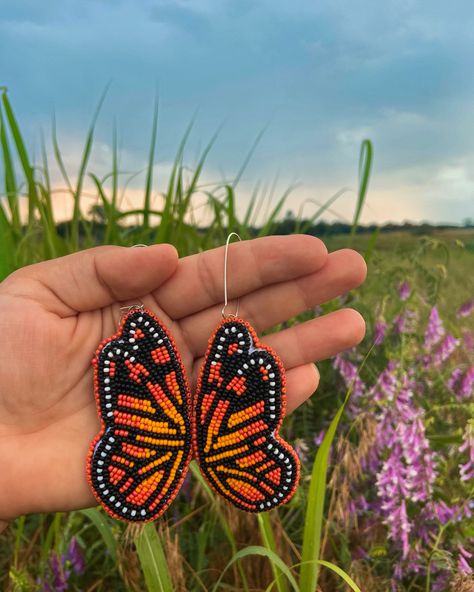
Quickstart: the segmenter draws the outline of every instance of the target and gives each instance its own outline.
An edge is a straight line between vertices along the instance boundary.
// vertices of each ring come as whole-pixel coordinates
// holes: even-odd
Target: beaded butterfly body
[[[295,491],[299,477],[299,462],[295,452],[278,434],[285,408],[285,380],[283,366],[273,351],[259,343],[252,326],[238,318],[224,319],[211,337],[193,402],[181,359],[173,340],[161,322],[147,309],[133,309],[125,316],[117,333],[100,344],[93,361],[96,402],[102,429],[90,446],[87,465],[88,480],[98,501],[112,517],[133,522],[144,522],[156,519],[164,512],[178,493],[193,455],[198,461],[202,472],[213,489],[239,508],[251,512],[266,511],[287,501]]]

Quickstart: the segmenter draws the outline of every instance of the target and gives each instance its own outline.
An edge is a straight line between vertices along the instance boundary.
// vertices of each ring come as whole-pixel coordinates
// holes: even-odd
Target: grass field
[[[125,527],[97,509],[60,514],[21,517],[0,535],[0,588],[9,591],[58,590],[108,591],[143,590],[166,592],[203,590],[303,592],[348,590],[417,592],[472,591],[473,510],[473,480],[469,477],[474,447],[473,404],[473,297],[474,231],[461,229],[421,236],[399,233],[329,237],[327,244],[331,250],[350,245],[365,255],[370,270],[364,287],[301,317],[323,314],[345,304],[358,308],[367,320],[368,331],[364,342],[355,350],[320,364],[321,386],[314,398],[286,419],[284,433],[299,451],[303,469],[301,486],[289,505],[258,517],[240,512],[216,500],[196,468],[162,521],[143,527]],[[155,133],[152,137],[142,208],[133,212],[120,210],[117,198],[122,185],[115,155],[107,179],[94,177],[88,166],[93,129],[89,132],[77,177],[72,182],[64,169],[64,182],[75,208],[69,225],[56,225],[46,152],[35,168],[8,99],[3,93],[0,127],[2,173],[5,187],[0,208],[1,272],[3,277],[13,268],[103,242],[117,244],[172,242],[183,255],[222,244],[231,229],[247,237],[255,227],[260,197],[257,193],[244,215],[237,214],[238,182],[211,190],[206,207],[212,221],[205,234],[193,224],[192,207],[206,155],[190,170],[184,165],[184,143],[180,148],[158,212],[152,210]],[[101,217],[100,224],[82,212],[82,186],[87,173],[95,184]],[[354,223],[356,227],[365,196],[370,170],[371,144],[364,144],[361,154],[362,173]],[[271,234],[286,202],[283,195],[259,226],[259,235]],[[53,137],[56,166],[63,168],[60,149]],[[21,221],[19,203],[27,197],[26,219]],[[431,337],[435,323],[445,333],[437,340]],[[126,225],[132,216],[140,218],[140,226]]]

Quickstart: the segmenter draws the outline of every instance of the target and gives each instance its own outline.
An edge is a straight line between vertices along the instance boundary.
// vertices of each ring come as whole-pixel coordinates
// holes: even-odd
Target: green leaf
[[[353,580],[346,572],[336,565],[334,563],[323,560],[316,560],[308,563],[313,564],[320,565],[327,568],[331,570],[341,577],[350,587],[354,592],[361,592],[361,590],[358,586]],[[303,566],[303,563],[299,564]]]
[[[173,592],[172,582],[162,544],[154,523],[149,523],[144,526],[140,534],[136,537],[135,542],[137,552],[143,572],[148,592]]]
[[[85,516],[94,524],[102,538],[110,554],[113,561],[115,562],[117,558],[117,543],[110,524],[110,519],[101,511],[95,508],[91,508],[78,511]]]
[[[231,566],[234,563],[247,556],[263,556],[268,558],[272,564],[282,572],[290,583],[295,592],[301,592],[296,581],[289,568],[277,554],[267,548],[260,546],[249,546],[234,554],[230,561],[227,564],[213,588],[213,592],[217,592],[224,575]]]
[[[267,512],[258,514],[257,517],[261,534],[265,547],[275,554],[277,550],[270,519],[270,513]],[[278,592],[287,592],[288,589],[286,585],[286,581],[281,577],[282,573],[274,563],[272,562],[271,566],[274,574],[275,581],[277,586]]]

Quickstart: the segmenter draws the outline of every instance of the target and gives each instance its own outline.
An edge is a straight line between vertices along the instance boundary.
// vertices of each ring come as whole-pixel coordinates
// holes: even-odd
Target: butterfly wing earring
[[[210,339],[205,359],[200,372],[194,404],[193,417],[193,434],[194,452],[202,472],[213,489],[238,508],[250,512],[267,511],[288,501],[295,492],[299,479],[300,465],[296,452],[278,433],[285,413],[286,403],[286,387],[284,366],[276,353],[269,347],[261,343],[251,325],[234,314],[226,315],[227,297],[227,264],[229,241],[237,233],[231,233],[227,239],[224,263],[224,307],[222,311],[223,319]]]
[[[165,327],[152,312],[140,305],[130,307],[124,316],[117,333],[100,344],[93,359],[95,396],[98,414],[101,422],[101,430],[90,446],[87,462],[87,478],[97,500],[112,517],[132,522],[147,522],[160,517],[176,496],[187,472],[192,452],[191,417],[191,396],[183,365],[173,339]]]

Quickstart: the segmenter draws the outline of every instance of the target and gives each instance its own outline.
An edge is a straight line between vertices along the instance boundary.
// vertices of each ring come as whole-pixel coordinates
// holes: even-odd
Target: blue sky
[[[4,0],[0,2],[0,83],[6,86],[30,145],[37,147],[41,127],[48,135],[53,109],[56,114],[61,142],[72,173],[77,169],[79,153],[92,112],[105,85],[111,83],[98,126],[91,170],[105,173],[109,165],[112,123],[118,120],[122,149],[122,167],[138,171],[146,160],[154,94],[158,86],[160,109],[158,153],[158,182],[163,181],[185,127],[196,113],[196,122],[188,149],[190,163],[220,125],[220,135],[209,157],[205,181],[231,177],[238,170],[255,136],[265,126],[266,130],[240,188],[242,207],[257,179],[270,185],[278,174],[277,188],[281,193],[290,183],[298,184],[288,204],[296,211],[306,199],[324,200],[341,187],[356,188],[359,144],[364,137],[372,138],[375,150],[374,173],[363,221],[425,220],[455,222],[474,216],[474,8],[469,0],[453,2],[396,0],[284,0],[84,0],[75,3],[70,0]],[[349,192],[334,205],[334,216],[351,219],[355,193]]]

